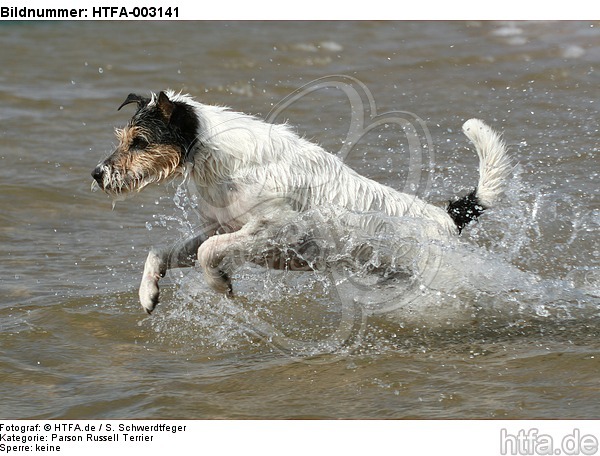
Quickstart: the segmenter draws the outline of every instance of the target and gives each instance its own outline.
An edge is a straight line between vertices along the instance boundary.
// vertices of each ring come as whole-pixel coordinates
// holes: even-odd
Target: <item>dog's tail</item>
[[[474,145],[479,158],[479,180],[477,188],[467,195],[448,204],[447,211],[457,227],[460,233],[467,224],[481,215],[483,211],[496,205],[504,191],[507,180],[513,168],[511,161],[506,151],[505,144],[497,133],[479,119],[470,119],[463,124],[463,132]]]

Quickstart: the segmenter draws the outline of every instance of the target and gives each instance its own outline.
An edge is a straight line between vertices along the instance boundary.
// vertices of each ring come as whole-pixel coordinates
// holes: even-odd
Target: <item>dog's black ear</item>
[[[138,95],[133,93],[130,93],[127,97],[125,101],[119,106],[118,110],[119,110],[124,106],[131,103],[137,103],[138,107],[138,110],[148,104],[149,100],[149,99]]]
[[[168,123],[170,120],[172,115],[175,108],[175,104],[168,98],[164,91],[161,91],[158,97],[157,106],[159,110],[163,116],[164,120]]]

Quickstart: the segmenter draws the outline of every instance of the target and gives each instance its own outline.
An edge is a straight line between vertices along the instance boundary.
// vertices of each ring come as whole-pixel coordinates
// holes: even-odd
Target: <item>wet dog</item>
[[[254,117],[221,107],[202,104],[187,95],[165,91],[146,97],[130,94],[118,109],[133,102],[138,108],[126,127],[117,131],[118,144],[114,152],[93,170],[94,184],[116,199],[140,190],[152,183],[184,175],[189,178],[199,196],[199,209],[207,223],[198,235],[170,249],[152,249],[147,258],[139,291],[140,303],[149,314],[153,311],[159,300],[159,281],[169,268],[199,265],[208,284],[216,291],[231,294],[232,255],[242,255],[244,259],[273,268],[293,270],[314,270],[315,262],[302,250],[308,234],[298,229],[286,232],[286,249],[273,242],[274,233],[282,233],[291,220],[298,220],[298,215],[320,207],[340,208],[351,213],[379,213],[394,217],[425,219],[439,236],[453,236],[497,202],[512,168],[503,143],[498,134],[480,120],[470,119],[463,126],[463,131],[475,146],[479,159],[479,183],[474,191],[442,208],[427,203],[414,195],[402,193],[358,174],[333,155],[294,133],[288,126],[271,124]]]

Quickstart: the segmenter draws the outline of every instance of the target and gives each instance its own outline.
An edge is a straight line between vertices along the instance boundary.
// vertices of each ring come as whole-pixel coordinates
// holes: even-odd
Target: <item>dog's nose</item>
[[[92,176],[98,184],[102,187],[103,184],[104,172],[103,166],[99,165],[92,171],[91,176],[92,174]]]

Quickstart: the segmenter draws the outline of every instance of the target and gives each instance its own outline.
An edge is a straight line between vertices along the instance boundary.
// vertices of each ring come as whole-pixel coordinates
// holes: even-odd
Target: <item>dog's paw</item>
[[[158,279],[154,276],[144,275],[141,282],[139,290],[139,296],[140,302],[142,306],[148,314],[151,314],[154,309],[157,305],[159,301],[159,295],[160,293],[158,283]]]
[[[222,270],[216,269],[210,269],[208,268],[204,270],[204,275],[206,283],[214,290],[219,293],[225,294],[228,296],[233,296],[233,291],[231,281],[228,274]]]

